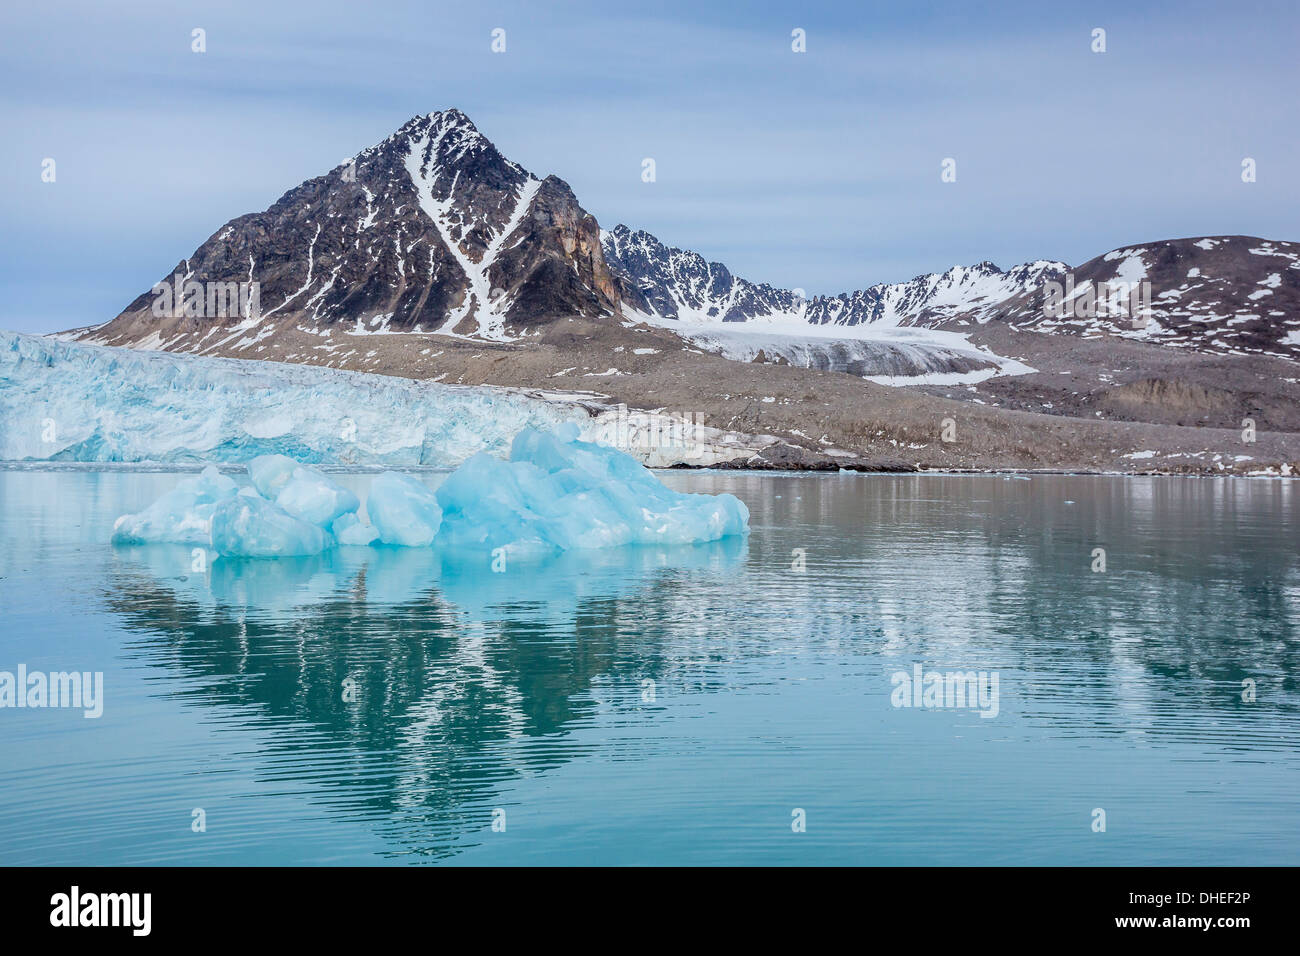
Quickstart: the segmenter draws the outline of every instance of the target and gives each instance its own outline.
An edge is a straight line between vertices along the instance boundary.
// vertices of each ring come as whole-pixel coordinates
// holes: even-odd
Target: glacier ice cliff
[[[120,516],[114,526],[115,544],[174,543],[209,544],[220,556],[254,558],[311,556],[335,547],[374,544],[436,548],[445,554],[540,555],[632,545],[673,545],[706,543],[748,532],[749,509],[734,496],[674,492],[631,456],[612,448],[579,440],[579,428],[571,422],[550,432],[524,428],[513,440],[508,461],[477,453],[448,476],[436,491],[408,476],[388,471],[373,479],[365,507],[369,524],[361,521],[357,496],[314,469],[279,455],[261,456],[248,463],[251,484],[242,488],[210,466],[197,478],[188,479],[140,513]]]
[[[748,458],[777,440],[770,436],[736,435],[698,424],[684,436],[649,442],[637,437],[662,432],[662,415],[610,405],[592,393],[441,384],[316,366],[103,347],[0,330],[0,461],[237,463],[268,454],[287,456],[266,480],[289,481],[294,464],[454,467],[480,451],[504,456],[518,431],[576,423],[586,438],[621,447],[649,466],[706,465]]]
[[[243,462],[260,455],[282,453],[301,463],[455,466],[479,451],[505,454],[514,435],[528,427],[550,428],[570,420],[586,426],[591,414],[578,402],[550,401],[510,389],[428,383],[387,376],[281,363],[200,357],[83,345],[0,330],[0,459],[99,462]]]

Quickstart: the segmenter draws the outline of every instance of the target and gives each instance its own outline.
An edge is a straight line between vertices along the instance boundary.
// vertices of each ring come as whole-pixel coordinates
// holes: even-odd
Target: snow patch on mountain
[[[405,162],[406,169],[417,192],[421,209],[434,224],[443,243],[463,272],[469,287],[462,302],[437,332],[451,334],[465,317],[472,316],[478,326],[472,335],[489,340],[506,341],[505,318],[510,304],[501,290],[494,289],[489,274],[506,240],[520,225],[541,185],[541,181],[528,174],[516,192],[514,206],[505,224],[495,232],[488,223],[480,224],[490,235],[485,251],[477,258],[462,248],[460,240],[468,231],[464,219],[464,211],[457,203],[456,187],[460,174],[458,169],[445,186],[446,198],[438,199],[435,191],[445,177],[445,169],[434,158],[439,156],[443,140],[456,127],[446,122],[438,122],[424,135],[411,138]],[[457,159],[466,147],[462,145],[455,155]]]

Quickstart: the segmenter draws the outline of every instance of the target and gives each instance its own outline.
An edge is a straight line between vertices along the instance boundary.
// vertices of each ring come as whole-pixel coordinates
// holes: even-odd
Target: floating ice
[[[370,525],[362,524],[356,513],[348,513],[340,516],[332,522],[332,531],[338,543],[345,546],[366,546],[372,544],[378,537],[378,531]]]
[[[253,485],[261,495],[269,500],[274,500],[279,493],[289,482],[295,469],[300,467],[298,462],[286,456],[277,454],[257,456],[248,463],[247,468]]]
[[[140,513],[123,515],[114,523],[112,542],[120,544],[136,544],[159,542],[207,545],[210,540],[211,518],[218,503],[235,495],[238,489],[234,480],[219,473],[215,467],[209,465],[198,477],[185,480]]]
[[[289,479],[275,497],[275,503],[291,515],[319,526],[325,527],[339,517],[356,512],[361,503],[354,493],[342,487],[316,470],[300,466],[294,468]]]
[[[514,437],[508,462],[479,453],[450,475],[436,493],[416,479],[389,471],[373,479],[366,506],[370,524],[360,521],[358,497],[324,475],[281,456],[261,456],[248,465],[253,485],[241,489],[210,467],[198,478],[186,481],[142,513],[118,518],[113,540],[124,544],[157,541],[208,543],[221,555],[236,557],[312,556],[335,546],[395,545],[415,548],[433,546],[450,558],[484,549],[506,548],[512,554],[608,548],[624,545],[671,545],[703,543],[748,532],[748,508],[732,495],[687,494],[673,491],[629,455],[608,447],[579,440],[577,425],[564,425],[550,433],[527,428]]]
[[[211,520],[211,546],[222,556],[262,558],[314,555],[334,546],[335,538],[320,527],[290,514],[282,508],[256,494],[242,492],[223,501],[216,507]]]
[[[413,547],[428,546],[433,542],[442,522],[442,512],[434,492],[419,481],[393,472],[386,472],[373,479],[367,503],[367,513],[382,542],[386,544]]]
[[[316,555],[259,561],[221,559],[212,563],[207,574],[177,574],[177,555],[162,549],[141,549],[130,556],[130,563],[141,572],[132,587],[144,607],[206,620],[213,606],[258,609],[259,614],[325,614],[341,593],[370,608],[400,608],[396,620],[408,613],[441,616],[453,612],[459,622],[534,622],[539,614],[573,622],[588,612],[591,602],[624,598],[654,588],[665,572],[690,575],[693,580],[727,580],[745,560],[747,542],[740,535],[701,545],[654,546],[561,552],[528,563],[526,573],[495,573],[479,553],[459,560],[434,548],[340,547]],[[666,600],[692,601],[690,589],[677,596],[665,595]],[[522,565],[510,565],[509,571],[523,570]]]
[[[577,440],[577,428],[562,426],[552,434],[527,428],[514,438],[508,463],[482,454],[470,459],[448,478],[436,493],[444,516],[438,544],[451,549],[506,547],[513,551],[587,549],[633,544],[680,544],[706,542],[748,531],[748,508],[732,495],[681,494],[666,487],[653,473],[627,455],[612,448]]]

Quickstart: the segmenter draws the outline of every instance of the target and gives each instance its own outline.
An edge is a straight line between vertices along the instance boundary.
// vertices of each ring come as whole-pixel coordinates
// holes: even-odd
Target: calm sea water
[[[104,672],[104,716],[87,720],[79,710],[0,709],[0,864],[129,864],[672,864],[1293,864],[1300,861],[1300,526],[1294,482],[1156,478],[663,474],[677,489],[738,494],[751,507],[753,535],[707,547],[585,554],[494,573],[487,566],[450,564],[425,551],[346,549],[320,558],[192,566],[189,547],[110,548],[112,519],[143,506],[177,482],[175,473],[0,471],[0,670]],[[968,707],[894,707],[894,674],[923,670],[997,673],[996,717]],[[1105,549],[1106,571],[1093,571],[1095,548]],[[362,493],[368,476],[341,478]]]

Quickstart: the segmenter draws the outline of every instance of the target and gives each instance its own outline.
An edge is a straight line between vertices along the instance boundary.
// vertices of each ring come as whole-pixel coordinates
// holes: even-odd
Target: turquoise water
[[[169,473],[0,470],[0,671],[103,671],[103,717],[88,720],[76,709],[0,709],[0,864],[383,864],[387,863],[1296,864],[1300,848],[1299,529],[1294,482],[1161,478],[662,474],[678,490],[736,493],[752,509],[752,535],[697,549],[629,549],[506,568],[445,563],[426,551],[346,549],[321,558],[194,567],[189,547],[110,548],[112,519],[149,503],[178,480]],[[969,707],[893,707],[894,674],[928,670],[997,673],[996,717]],[[352,473],[340,479],[362,493],[370,478]],[[1106,549],[1106,571],[1091,571],[1096,547]],[[1094,809],[1105,810],[1106,831],[1094,832]]]

